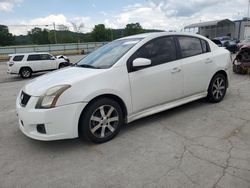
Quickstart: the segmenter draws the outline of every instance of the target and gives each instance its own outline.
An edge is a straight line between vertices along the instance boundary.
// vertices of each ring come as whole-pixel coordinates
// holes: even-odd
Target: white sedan
[[[229,83],[229,69],[231,62],[230,54],[227,50],[218,47],[207,38],[193,34],[160,32],[143,34],[118,39],[98,49],[83,59],[74,66],[41,76],[28,83],[20,92],[17,98],[16,105],[20,128],[23,133],[29,137],[40,140],[53,140],[73,138],[80,136],[97,143],[105,142],[115,137],[124,123],[128,123],[143,117],[175,107],[201,98],[206,98],[212,103],[220,102],[225,96]]]

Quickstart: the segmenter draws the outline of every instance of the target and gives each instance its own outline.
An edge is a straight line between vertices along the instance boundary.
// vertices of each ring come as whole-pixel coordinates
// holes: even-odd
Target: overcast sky
[[[123,28],[127,23],[138,22],[145,28],[150,28],[168,30],[180,30],[186,25],[203,21],[223,19],[227,18],[233,20],[240,19],[247,16],[248,0],[83,0],[4,0],[0,0],[0,24],[10,25],[9,29],[13,33],[17,35],[25,33],[33,27],[15,25],[48,25],[47,28],[52,29],[51,23],[56,22],[56,25],[63,24],[68,26],[72,31],[73,29],[71,22],[78,24],[85,23],[82,32],[90,31],[95,24],[102,23],[111,28]]]

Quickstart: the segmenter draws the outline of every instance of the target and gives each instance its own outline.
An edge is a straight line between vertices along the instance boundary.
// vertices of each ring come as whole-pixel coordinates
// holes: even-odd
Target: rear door
[[[180,54],[182,59],[182,63],[184,80],[184,97],[185,97],[207,91],[208,82],[209,83],[213,73],[214,65],[213,67],[214,62],[212,57],[211,56],[209,45],[205,40],[196,37],[188,36],[177,36],[177,40],[179,44]]]
[[[40,71],[43,70],[41,58],[40,54],[30,54],[29,56],[28,54],[27,61],[27,66],[29,66],[32,70],[36,72],[36,71]]]

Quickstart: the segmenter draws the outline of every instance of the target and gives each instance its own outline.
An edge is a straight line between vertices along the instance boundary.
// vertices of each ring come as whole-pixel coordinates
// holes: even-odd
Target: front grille
[[[31,96],[22,91],[20,97],[20,102],[21,106],[25,107],[27,104]]]

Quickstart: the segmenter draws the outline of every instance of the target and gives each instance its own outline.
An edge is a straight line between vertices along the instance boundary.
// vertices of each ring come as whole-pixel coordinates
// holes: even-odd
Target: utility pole
[[[54,21],[53,23],[54,31],[55,43],[57,44],[56,29],[56,27],[54,26],[56,26]]]
[[[249,16],[250,6],[250,0],[248,0],[248,9],[247,16],[247,20],[249,20]]]

